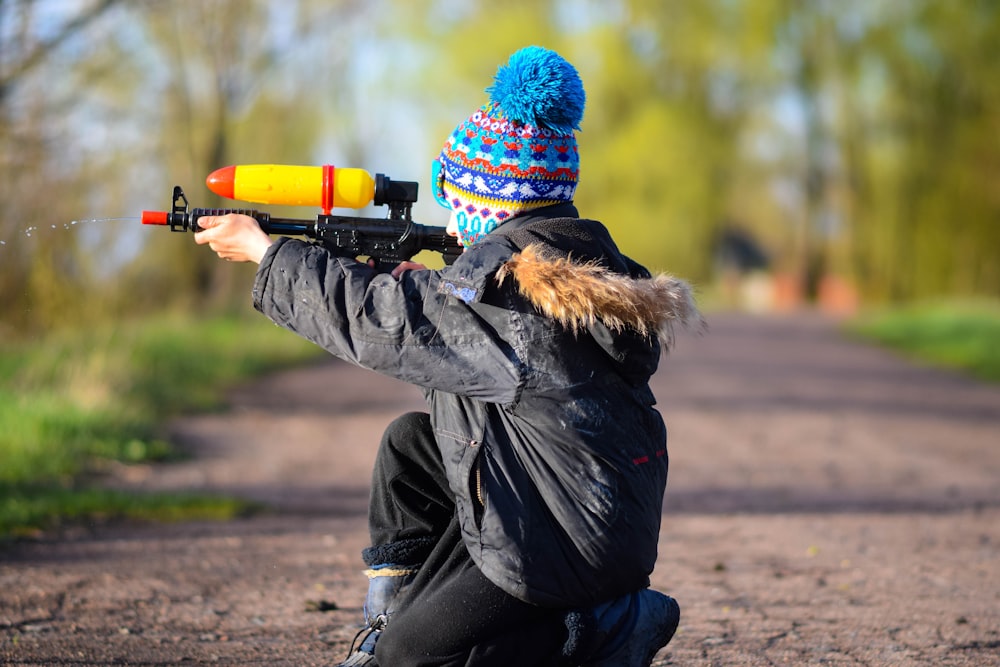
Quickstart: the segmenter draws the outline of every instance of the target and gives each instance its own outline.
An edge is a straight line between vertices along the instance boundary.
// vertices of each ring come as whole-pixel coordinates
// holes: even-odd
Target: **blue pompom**
[[[492,86],[486,90],[508,119],[565,133],[577,130],[582,119],[585,102],[585,94],[582,82],[575,68],[555,52],[538,46],[531,46],[522,49],[511,55],[507,65],[499,67]]]

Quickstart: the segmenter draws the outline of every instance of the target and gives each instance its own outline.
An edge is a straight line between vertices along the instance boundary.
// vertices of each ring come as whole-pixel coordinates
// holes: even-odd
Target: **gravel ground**
[[[770,318],[722,314],[710,317],[711,332],[702,338],[681,337],[654,382],[670,431],[671,474],[654,585],[678,598],[682,607],[681,628],[653,665],[1000,665],[1000,388],[903,362],[888,353],[842,338],[831,321],[810,314]],[[365,513],[371,464],[381,430],[399,412],[423,407],[416,389],[337,361],[275,375],[233,392],[228,413],[181,419],[171,426],[172,436],[195,456],[185,463],[121,468],[115,483],[142,489],[193,489],[233,493],[268,503],[269,512],[229,522],[162,525],[97,524],[4,547],[0,551],[0,663],[7,665],[336,665],[358,627],[366,584],[358,552],[366,545]]]

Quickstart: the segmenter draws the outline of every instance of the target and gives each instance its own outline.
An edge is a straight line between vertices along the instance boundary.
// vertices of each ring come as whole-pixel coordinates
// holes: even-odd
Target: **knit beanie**
[[[492,86],[486,89],[490,100],[452,131],[432,169],[432,182],[437,202],[456,213],[460,239],[465,246],[470,246],[501,224],[520,213],[545,206],[572,201],[579,176],[579,155],[574,131],[579,129],[585,103],[585,94],[581,80],[575,68],[555,52],[541,47],[529,46],[512,54],[507,64],[499,67]]]

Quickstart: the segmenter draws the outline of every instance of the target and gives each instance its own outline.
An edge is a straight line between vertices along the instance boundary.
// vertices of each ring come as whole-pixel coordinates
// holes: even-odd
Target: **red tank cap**
[[[167,225],[168,223],[168,213],[165,211],[147,211],[145,209],[142,213],[141,220],[142,224]]]
[[[231,199],[234,198],[234,190],[236,166],[228,166],[216,170],[209,175],[206,180],[206,185],[214,194]]]

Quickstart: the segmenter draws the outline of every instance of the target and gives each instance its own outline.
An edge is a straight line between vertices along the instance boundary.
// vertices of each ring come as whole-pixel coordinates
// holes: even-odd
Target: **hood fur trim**
[[[537,245],[530,245],[505,263],[496,274],[500,285],[510,276],[516,280],[519,291],[536,309],[576,333],[589,327],[599,320],[610,329],[619,333],[629,328],[646,337],[656,336],[666,344],[672,343],[674,324],[700,331],[705,323],[695,304],[691,288],[686,282],[666,274],[660,274],[648,279],[636,279],[613,272],[595,262],[577,263],[570,257],[545,257]]]

